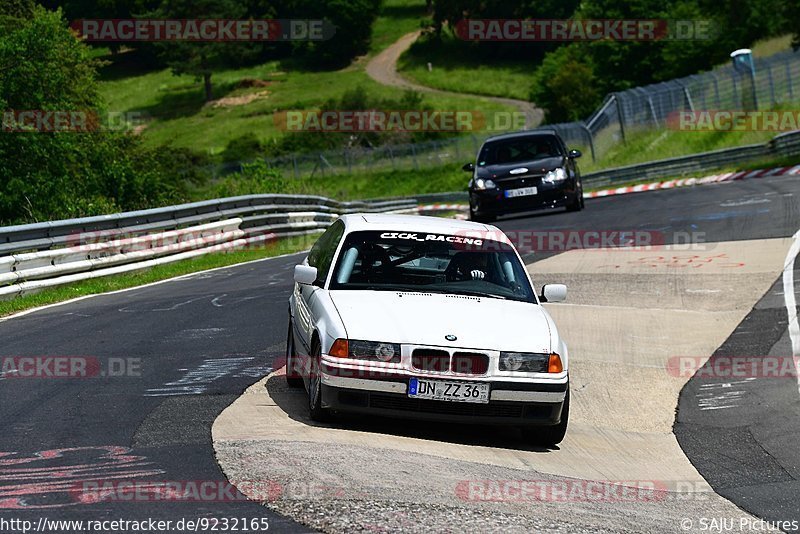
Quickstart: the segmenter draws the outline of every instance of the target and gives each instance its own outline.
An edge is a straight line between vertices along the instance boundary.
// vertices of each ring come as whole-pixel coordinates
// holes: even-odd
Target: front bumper
[[[538,191],[536,195],[510,198],[505,198],[505,190],[501,188],[490,190],[470,190],[470,206],[472,211],[479,215],[491,215],[495,216],[510,213],[539,209],[563,207],[569,205],[573,200],[578,191],[575,180],[568,179],[560,183],[546,185],[542,184],[537,185]]]
[[[488,382],[490,386],[490,400],[486,404],[420,399],[407,396],[409,376],[387,376],[383,380],[335,376],[322,372],[322,406],[339,413],[368,414],[387,417],[458,423],[519,426],[542,426],[555,425],[560,422],[562,409],[568,385],[568,379],[562,383],[505,382],[481,380],[470,380],[474,382]],[[452,378],[436,377],[436,379],[454,380]]]

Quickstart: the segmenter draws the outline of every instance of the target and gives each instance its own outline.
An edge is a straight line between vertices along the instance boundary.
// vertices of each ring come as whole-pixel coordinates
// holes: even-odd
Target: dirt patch
[[[273,82],[264,80],[247,78],[240,80],[236,85],[237,88],[246,88],[263,87],[267,87],[273,84]]]
[[[241,106],[246,105],[258,100],[265,98],[269,95],[269,91],[266,90],[239,96],[227,97],[221,98],[210,102],[206,105],[216,108]]]

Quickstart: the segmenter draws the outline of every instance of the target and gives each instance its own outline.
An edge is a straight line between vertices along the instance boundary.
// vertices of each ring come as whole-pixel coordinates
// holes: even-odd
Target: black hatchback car
[[[579,150],[567,150],[563,141],[553,129],[518,132],[490,137],[483,144],[479,151],[476,163],[469,163],[463,166],[464,171],[474,172],[469,184],[470,208],[470,219],[476,221],[493,221],[498,215],[544,208],[566,207],[570,211],[578,211],[584,207],[583,193],[579,170],[575,160],[582,155]]]

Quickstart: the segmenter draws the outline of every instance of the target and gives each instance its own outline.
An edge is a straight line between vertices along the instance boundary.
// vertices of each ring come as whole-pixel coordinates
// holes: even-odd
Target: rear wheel
[[[309,402],[309,416],[313,421],[322,422],[327,422],[330,418],[330,412],[322,407],[322,399],[321,362],[321,347],[318,341],[315,341],[311,353],[311,369],[308,392]]]
[[[537,446],[550,448],[558,444],[564,439],[568,424],[569,415],[570,395],[569,390],[567,390],[561,415],[561,420],[559,424],[553,426],[535,427],[526,427],[522,429],[523,436],[526,441],[531,444]]]
[[[303,379],[296,369],[296,354],[293,335],[293,326],[291,320],[289,320],[286,348],[286,381],[288,386],[294,388],[300,388],[304,386]]]

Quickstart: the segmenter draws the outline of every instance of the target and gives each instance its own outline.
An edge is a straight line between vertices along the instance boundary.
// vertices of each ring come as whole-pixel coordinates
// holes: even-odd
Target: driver
[[[482,280],[486,277],[488,270],[488,254],[480,252],[471,252],[473,253],[462,252],[455,256],[452,261],[452,265],[448,267],[448,271],[450,271],[458,278],[462,280]]]

